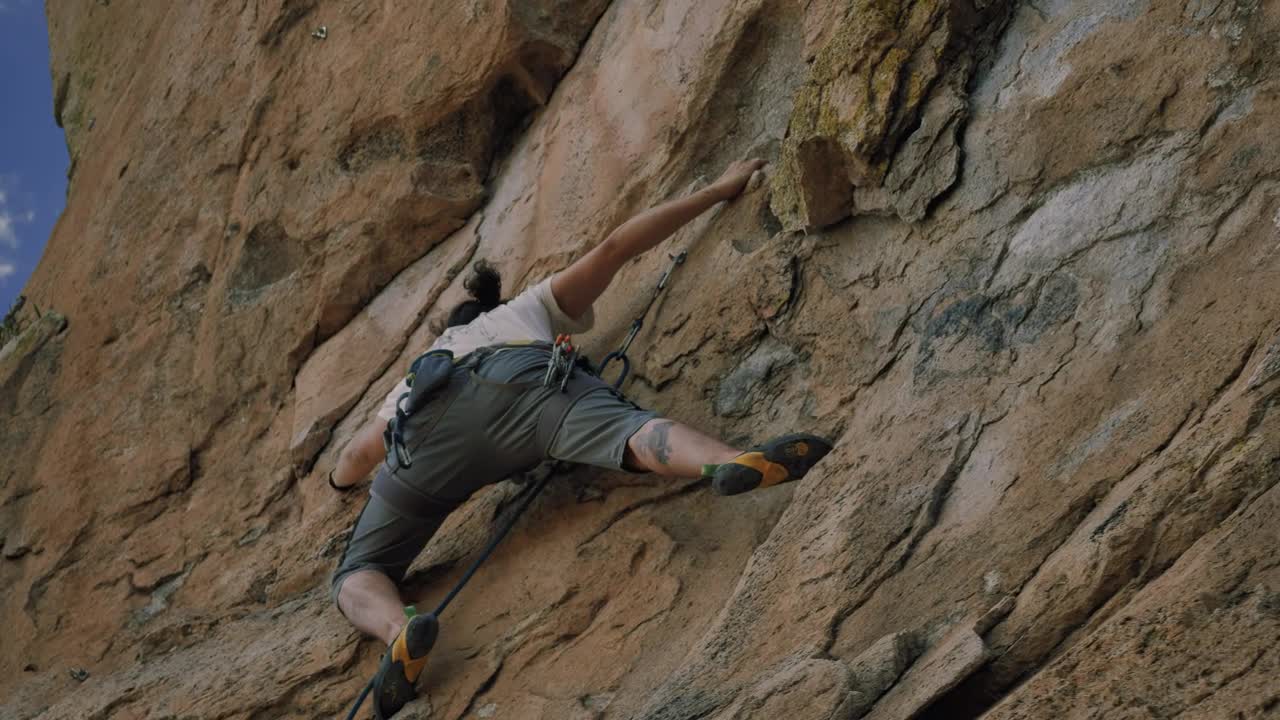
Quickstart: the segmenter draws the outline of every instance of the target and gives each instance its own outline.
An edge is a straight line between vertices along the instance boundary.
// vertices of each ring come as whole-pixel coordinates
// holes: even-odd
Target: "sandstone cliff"
[[[1261,0],[483,0],[419,3],[312,0],[176,3],[50,2],[55,109],[73,157],[68,204],[25,294],[66,317],[29,325],[0,362],[0,716],[19,718],[264,718],[341,716],[374,668],[381,648],[359,639],[327,601],[327,580],[360,502],[326,488],[322,476],[462,294],[459,273],[476,257],[495,261],[514,290],[567,265],[625,217],[750,154],[771,159],[768,182],[672,239],[690,254],[638,341],[629,392],[640,402],[743,442],[795,427],[831,434],[840,446],[802,484],[723,499],[703,484],[579,471],[553,484],[450,611],[412,717],[673,720],[1277,716],[1280,701],[1280,2]],[[411,597],[431,606],[484,543],[514,491],[504,483],[475,498],[428,547],[411,578]],[[615,344],[667,261],[659,251],[626,267],[583,344],[597,356]]]

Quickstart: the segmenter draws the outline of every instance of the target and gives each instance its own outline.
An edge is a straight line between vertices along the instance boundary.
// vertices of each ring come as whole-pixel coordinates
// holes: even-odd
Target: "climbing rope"
[[[622,363],[621,372],[617,378],[612,384],[616,391],[621,388],[631,369],[631,365],[627,352],[643,326],[644,319],[668,283],[676,267],[684,263],[687,257],[687,252],[683,251],[670,256],[672,263],[661,277],[648,302],[632,323],[626,338],[618,350],[611,352],[604,357],[600,365],[598,375],[603,380],[607,366],[616,360]]]
[[[551,470],[535,484],[522,491],[517,497],[517,505],[509,517],[455,585],[434,610],[433,614],[438,619],[447,607],[453,601],[482,565],[492,554],[500,543],[513,528],[519,519],[549,482],[553,476],[565,469],[562,463],[556,462]],[[352,720],[373,688],[376,672],[358,696],[346,719]]]
[[[373,688],[375,678],[371,678],[360,693],[345,720],[354,720],[356,714]]]
[[[544,489],[554,475],[562,470],[561,463],[556,463],[551,470],[535,484],[525,490],[518,497],[518,504],[507,521],[502,525],[497,533],[487,546],[467,570],[459,581],[434,610],[433,614],[438,618],[473,576],[486,559],[492,554],[503,538],[507,535],[540,492]]]

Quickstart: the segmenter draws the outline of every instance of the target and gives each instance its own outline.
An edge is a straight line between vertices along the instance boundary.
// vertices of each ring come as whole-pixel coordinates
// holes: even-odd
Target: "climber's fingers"
[[[764,160],[757,158],[751,158],[732,163],[716,181],[713,185],[723,199],[731,199],[742,193],[753,174],[762,169],[766,164]]]

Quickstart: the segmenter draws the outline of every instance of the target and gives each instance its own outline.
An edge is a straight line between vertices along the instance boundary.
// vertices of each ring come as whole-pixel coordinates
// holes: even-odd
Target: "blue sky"
[[[43,4],[37,0],[0,0],[0,315],[8,311],[39,259],[53,226],[64,206],[68,160],[63,133],[54,121],[47,27]]]

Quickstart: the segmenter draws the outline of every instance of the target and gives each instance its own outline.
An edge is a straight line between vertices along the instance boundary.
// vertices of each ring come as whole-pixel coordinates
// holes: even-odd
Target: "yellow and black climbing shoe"
[[[739,455],[730,462],[705,469],[704,474],[712,479],[713,490],[720,495],[732,495],[763,487],[767,487],[800,479],[820,460],[832,450],[832,444],[823,438],[806,434],[790,434],[773,439]]]
[[[373,701],[375,717],[379,720],[388,720],[406,704],[416,698],[415,684],[425,665],[428,654],[435,642],[438,632],[438,621],[432,613],[411,617],[395,640],[383,655],[373,686]]]

